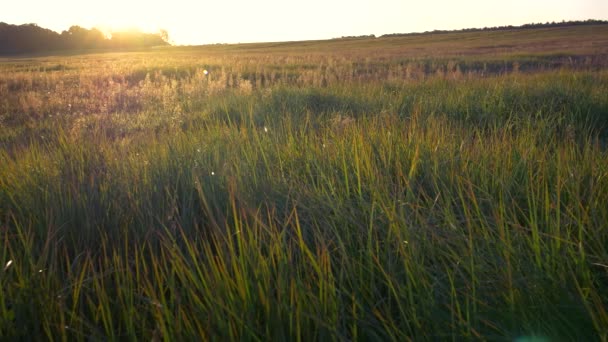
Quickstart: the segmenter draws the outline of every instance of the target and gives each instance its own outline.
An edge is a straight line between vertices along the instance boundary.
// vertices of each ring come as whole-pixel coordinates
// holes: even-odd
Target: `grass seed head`
[[[13,261],[14,260],[10,260],[5,264],[4,271],[7,271],[10,266],[12,265]]]

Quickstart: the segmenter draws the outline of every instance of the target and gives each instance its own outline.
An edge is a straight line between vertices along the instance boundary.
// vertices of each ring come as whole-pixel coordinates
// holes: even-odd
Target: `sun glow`
[[[139,1],[133,2],[106,1],[101,5],[96,5],[89,15],[85,16],[81,25],[84,27],[95,27],[109,36],[113,32],[125,32],[134,31],[151,33],[155,33],[162,29],[158,23],[158,15],[156,15],[156,9],[148,4]]]

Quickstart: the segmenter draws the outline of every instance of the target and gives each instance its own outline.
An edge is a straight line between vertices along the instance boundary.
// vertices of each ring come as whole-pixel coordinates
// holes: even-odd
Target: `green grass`
[[[327,54],[316,44],[307,54],[293,47],[289,56],[268,46],[266,55],[241,51],[247,44],[205,52],[203,48],[100,55],[47,57],[0,64],[0,253],[0,337],[10,339],[95,340],[532,340],[604,340],[608,339],[608,78],[602,54],[592,54],[592,61],[547,67],[564,56],[545,53],[528,69],[513,70],[513,63],[524,65],[531,54],[477,57],[441,55],[419,59],[380,53],[354,54],[346,48]],[[485,74],[492,59],[510,65]]]

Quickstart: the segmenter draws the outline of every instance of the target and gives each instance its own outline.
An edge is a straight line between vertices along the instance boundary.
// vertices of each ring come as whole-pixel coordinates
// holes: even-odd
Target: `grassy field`
[[[0,339],[115,340],[471,340],[514,341],[528,336],[548,341],[606,341],[608,337],[608,25],[578,27],[322,41],[164,48],[135,52],[8,58],[0,59]]]

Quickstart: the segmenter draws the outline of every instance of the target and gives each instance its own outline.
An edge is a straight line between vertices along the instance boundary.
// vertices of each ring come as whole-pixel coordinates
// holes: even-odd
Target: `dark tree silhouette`
[[[77,26],[72,26],[60,34],[54,31],[40,27],[35,24],[13,25],[0,22],[0,54],[18,54],[73,49],[118,49],[141,48],[155,46],[168,45],[168,34],[165,29],[156,34],[145,33],[136,31],[124,32],[113,32],[111,37],[106,37],[98,28],[88,29]]]
[[[24,53],[52,49],[57,46],[61,46],[62,44],[60,36],[56,32],[46,29],[40,27],[35,24],[26,24],[18,26],[0,23],[0,53]]]
[[[411,33],[396,33],[383,35],[380,37],[392,37],[409,36],[425,34],[430,34],[428,33],[437,34],[447,33],[468,32],[493,31],[497,31],[519,29],[531,29],[547,27],[560,27],[573,26],[596,25],[603,25],[608,24],[608,21],[590,19],[583,21],[568,21],[556,22],[538,23],[526,24],[519,26],[511,26],[513,25],[493,27],[475,28],[469,28],[457,30],[439,30]]]
[[[77,26],[71,26],[67,31],[63,31],[61,35],[65,43],[66,47],[73,48],[102,48],[107,46],[106,38],[102,32],[94,28],[90,30]]]

